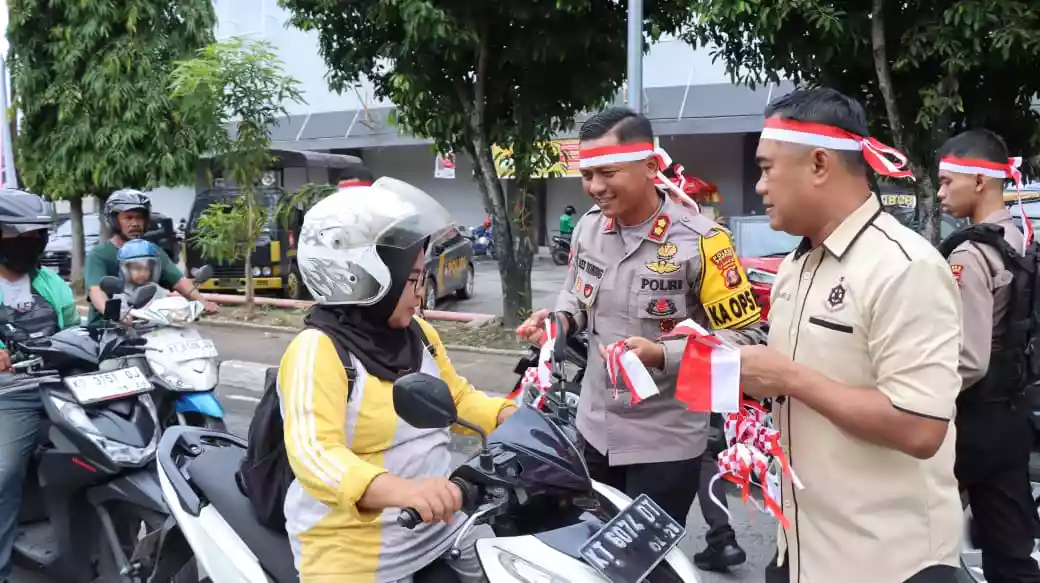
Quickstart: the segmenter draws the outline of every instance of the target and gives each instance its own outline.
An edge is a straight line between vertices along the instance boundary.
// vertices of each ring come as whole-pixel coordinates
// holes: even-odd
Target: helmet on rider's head
[[[161,273],[161,262],[159,252],[155,245],[143,238],[125,242],[119,250],[117,257],[119,262],[120,274],[125,283],[128,292],[149,283],[158,283]]]
[[[48,241],[48,230],[53,221],[48,205],[42,198],[36,195],[15,189],[0,189],[0,264],[10,270],[22,274],[33,272],[40,267],[40,262]]]
[[[564,214],[571,215],[576,214],[576,210],[574,206],[572,205],[567,205],[564,210]]]
[[[140,210],[149,218],[151,211],[151,202],[141,191],[134,189],[122,189],[112,193],[106,201],[103,211],[104,217],[113,233],[121,234],[117,216],[121,213],[133,210]]]
[[[425,192],[407,183],[384,176],[371,185],[340,190],[315,204],[305,215],[298,243],[297,256],[300,273],[307,288],[319,304],[349,306],[373,306],[385,297],[392,287],[402,289],[416,259],[428,239],[445,233],[453,224],[450,214],[435,200]]]

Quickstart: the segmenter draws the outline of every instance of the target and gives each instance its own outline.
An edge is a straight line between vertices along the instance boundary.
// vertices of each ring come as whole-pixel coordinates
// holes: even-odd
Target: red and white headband
[[[655,184],[668,190],[677,197],[685,204],[699,211],[699,206],[681,188],[663,174],[663,170],[672,165],[672,159],[663,148],[655,147],[652,142],[639,142],[627,144],[621,144],[591,148],[579,149],[579,169],[586,169],[613,164],[642,161],[652,158],[656,158],[658,163],[658,172]]]
[[[1020,169],[1022,158],[1018,157],[1009,158],[1006,163],[1000,163],[977,159],[963,158],[948,156],[940,159],[939,169],[960,174],[981,175],[994,178],[1009,179],[1013,180],[1017,188],[1021,188],[1022,175]]]
[[[766,119],[761,138],[841,151],[861,151],[865,160],[878,174],[895,178],[908,178],[914,181],[914,176],[908,166],[908,159],[906,155],[891,147],[886,145],[871,137],[860,136],[830,125],[779,118],[774,116]]]

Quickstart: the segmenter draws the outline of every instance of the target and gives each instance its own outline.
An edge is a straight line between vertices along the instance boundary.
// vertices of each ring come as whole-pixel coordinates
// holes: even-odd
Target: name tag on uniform
[[[588,307],[593,304],[606,269],[597,262],[580,255],[574,259],[575,281],[571,293],[579,302]]]

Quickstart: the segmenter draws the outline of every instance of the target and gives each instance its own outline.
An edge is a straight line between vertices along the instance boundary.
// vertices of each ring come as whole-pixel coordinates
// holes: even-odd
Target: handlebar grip
[[[397,521],[399,525],[409,529],[413,529],[418,525],[422,523],[421,515],[413,508],[403,508],[397,518]]]

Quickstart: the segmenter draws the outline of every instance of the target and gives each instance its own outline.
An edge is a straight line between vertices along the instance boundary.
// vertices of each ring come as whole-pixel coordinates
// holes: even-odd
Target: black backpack
[[[248,499],[258,521],[266,527],[279,532],[285,532],[284,504],[287,492],[295,478],[288,459],[284,439],[284,425],[277,388],[279,367],[269,367],[265,373],[264,392],[256,408],[249,427],[247,451],[236,475],[236,480],[241,491]],[[350,353],[342,349],[336,344],[340,359],[344,366],[348,382],[348,398],[356,380],[356,373]],[[429,353],[436,355],[421,326],[413,321]]]
[[[961,244],[967,241],[990,246],[1000,253],[1004,266],[1013,276],[1005,331],[999,343],[1001,350],[992,355],[990,367],[982,387],[986,400],[997,400],[1026,398],[1026,406],[1032,411],[1035,419],[1040,409],[1040,347],[1038,343],[1040,331],[1040,246],[1034,240],[1022,255],[1004,239],[1004,228],[991,224],[976,224],[956,231],[940,244],[939,251],[947,258]]]

